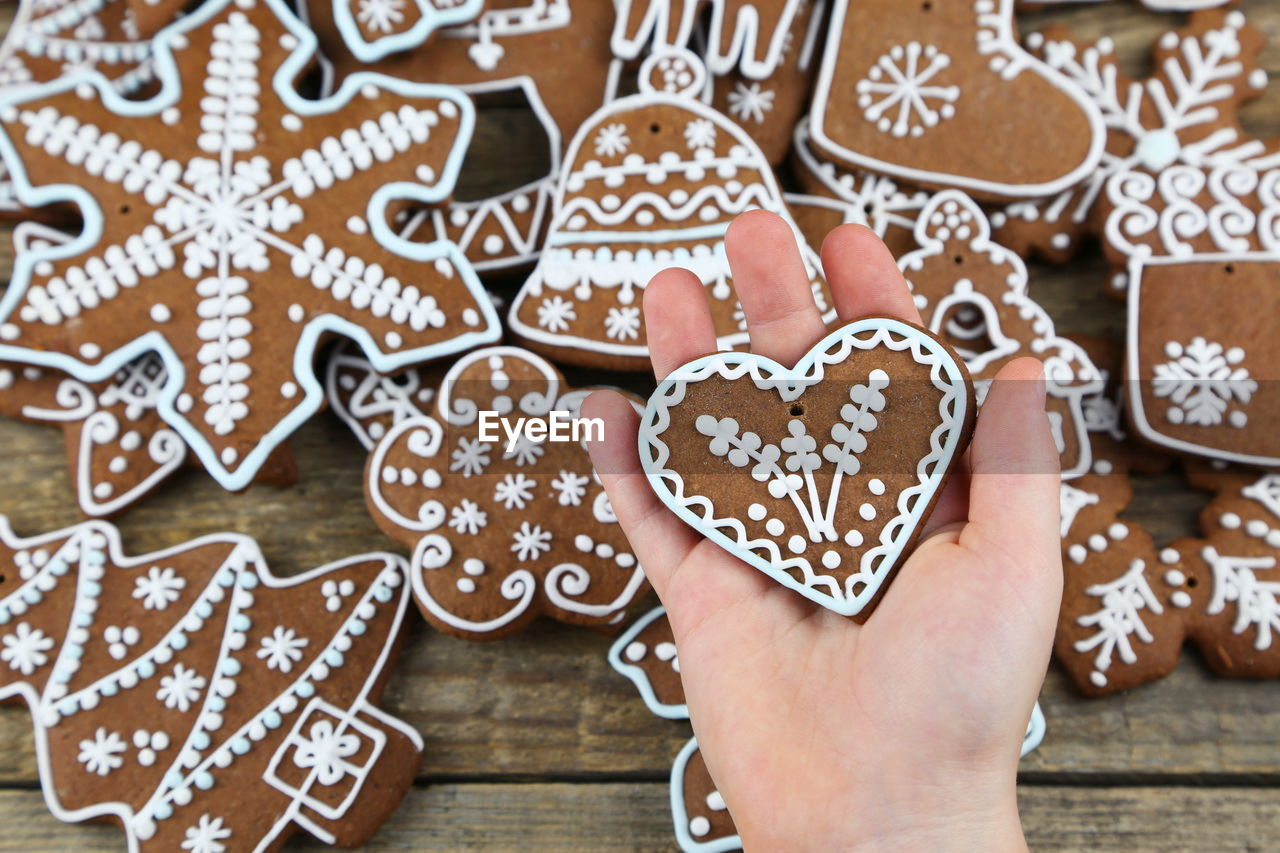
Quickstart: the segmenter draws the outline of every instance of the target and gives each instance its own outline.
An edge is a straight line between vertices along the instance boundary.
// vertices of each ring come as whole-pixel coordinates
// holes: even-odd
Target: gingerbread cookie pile
[[[0,215],[13,220],[13,277],[0,295],[0,414],[62,428],[75,503],[91,519],[124,514],[187,466],[202,469],[229,493],[297,481],[289,437],[327,405],[367,453],[362,508],[407,556],[362,555],[284,582],[269,574],[253,542],[227,533],[140,558],[125,557],[114,529],[101,520],[27,540],[0,524],[0,696],[29,705],[48,803],[66,821],[114,817],[134,848],[272,849],[295,831],[347,846],[369,838],[400,800],[417,772],[421,738],[377,707],[410,601],[433,629],[468,641],[512,638],[539,617],[616,636],[650,590],[585,449],[590,433],[556,443],[492,423],[576,417],[603,370],[636,391],[642,461],[654,489],[687,524],[799,595],[860,621],[871,617],[957,463],[995,373],[1021,355],[1043,359],[1061,471],[1062,542],[1066,582],[1056,653],[1087,695],[1122,690],[1169,672],[1189,642],[1223,675],[1280,676],[1272,631],[1280,629],[1280,447],[1266,370],[1280,359],[1270,304],[1280,265],[1280,146],[1248,136],[1236,110],[1265,91],[1261,33],[1219,0],[1142,0],[1153,13],[1198,8],[1155,42],[1151,75],[1130,80],[1107,38],[1085,43],[1062,26],[1020,37],[1013,0],[200,0],[22,0],[0,48]],[[824,321],[837,317],[816,247],[831,228],[853,221],[874,229],[897,256],[923,324],[869,317],[835,328],[795,366],[753,356],[723,238],[736,215],[761,208],[787,222]],[[1110,271],[1100,286],[1128,304],[1125,345],[1072,340],[1040,303],[1027,258],[1069,264],[1090,240],[1102,241]],[[678,265],[704,284],[720,351],[679,369],[653,391],[642,297],[653,275]],[[1199,536],[1162,544],[1124,516],[1133,474],[1155,471],[1166,457],[1135,442],[1187,457],[1190,482],[1215,493]],[[688,719],[672,633],[659,609],[634,621],[609,655],[658,716]],[[726,850],[738,845],[729,810],[691,739],[672,772],[676,833],[683,850]],[[530,138],[508,122],[522,103],[546,168],[505,185],[485,181],[473,137]],[[1037,708],[1027,748],[1044,733]]]

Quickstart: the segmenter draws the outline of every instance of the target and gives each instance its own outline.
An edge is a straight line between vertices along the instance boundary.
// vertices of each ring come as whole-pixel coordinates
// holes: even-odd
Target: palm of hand
[[[1007,366],[989,392],[967,459],[944,489],[920,543],[866,624],[860,626],[783,588],[686,527],[658,501],[638,467],[635,412],[619,398],[598,394],[589,401],[590,415],[606,418],[606,441],[591,450],[616,511],[668,611],[681,660],[682,679],[699,745],[749,849],[847,849],[859,844],[908,848],[920,843],[1020,845],[1014,785],[1019,747],[1048,657],[1062,582],[1057,533],[1057,462],[1043,408],[1043,383],[1031,381],[1043,374],[1038,362],[1024,359]],[[789,227],[769,214],[753,213],[737,220],[725,241],[755,351],[791,364],[824,333]],[[832,234],[823,249],[824,266],[841,319],[884,314],[920,322],[903,281],[885,247],[867,230],[848,225]],[[657,376],[715,347],[701,283],[685,270],[670,270],[656,277],[646,291],[644,312]]]

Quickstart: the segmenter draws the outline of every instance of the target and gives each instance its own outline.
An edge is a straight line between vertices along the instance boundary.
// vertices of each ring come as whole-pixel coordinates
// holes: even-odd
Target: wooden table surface
[[[442,636],[418,624],[386,694],[383,707],[417,727],[427,740],[423,773],[405,801],[367,850],[670,850],[674,846],[668,802],[668,772],[675,754],[690,734],[687,724],[658,719],[646,710],[632,686],[606,664],[607,637],[546,623],[501,643],[473,644]],[[1019,792],[1027,838],[1036,850],[1259,850],[1280,848],[1280,683],[1218,680],[1188,651],[1174,675],[1158,683],[1100,701],[1079,698],[1055,665],[1041,695],[1049,729],[1043,746],[1022,762]],[[228,495],[202,473],[187,471],[118,521],[133,554],[164,548],[206,533],[229,530],[256,537],[276,573],[293,574],[353,553],[394,548],[366,515],[360,486],[365,454],[332,414],[314,417],[295,437],[302,482],[288,491],[259,486],[242,495]],[[17,706],[0,709],[0,851],[121,850],[124,836],[115,827],[61,824],[49,815],[40,796],[28,712]],[[0,507],[20,534],[30,535],[79,522],[69,483],[60,429],[3,420],[0,424],[3,472]],[[1067,268],[1032,267],[1031,290],[1067,332],[1118,334],[1123,310],[1100,294],[1107,270],[1096,248]],[[1086,37],[1113,36],[1127,69],[1138,74],[1151,65],[1145,52],[1155,36],[1179,19],[1145,12],[1136,2],[1113,2],[1087,8],[1023,16],[1024,30],[1062,18]],[[463,186],[471,194],[514,186],[537,168],[501,149],[504,136],[529,124],[513,111],[496,111],[482,118]],[[1205,498],[1172,475],[1139,479],[1130,518],[1146,525],[1160,542],[1191,531]],[[1270,39],[1263,63],[1274,74],[1280,71],[1280,1],[1246,0],[1239,5]],[[1244,112],[1249,128],[1262,137],[1280,134],[1279,83]],[[518,285],[518,276],[493,282],[498,291]],[[295,842],[290,849],[321,849],[321,845]]]

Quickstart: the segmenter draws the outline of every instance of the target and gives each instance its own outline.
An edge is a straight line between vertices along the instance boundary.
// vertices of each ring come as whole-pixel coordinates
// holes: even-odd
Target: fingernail
[[[1045,372],[1043,364],[1041,364],[1035,383],[1036,390],[1039,403],[1042,408],[1045,404],[1047,397],[1047,385]]]

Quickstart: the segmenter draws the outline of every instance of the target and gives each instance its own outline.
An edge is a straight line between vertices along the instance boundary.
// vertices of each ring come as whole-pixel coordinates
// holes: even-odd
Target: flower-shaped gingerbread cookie
[[[926,326],[946,339],[961,354],[980,389],[986,389],[1001,367],[1016,358],[1029,355],[1044,361],[1049,399],[1047,407],[1065,478],[1077,477],[1090,469],[1089,440],[1083,417],[1083,400],[1104,389],[1101,375],[1080,346],[1057,335],[1051,317],[1027,295],[1027,270],[1019,256],[992,241],[989,222],[980,208],[963,193],[951,189],[934,195],[922,210],[914,230],[919,249],[900,258],[899,263]]]
[[[409,788],[419,766],[422,740],[413,729],[375,707],[397,644],[409,596],[403,559],[386,553],[353,557],[284,581],[271,575],[254,541],[232,534],[214,535],[140,558],[124,556],[115,528],[97,521],[31,539],[16,538],[0,516],[0,699],[26,701],[34,721],[38,767],[47,802],[57,818],[71,822],[109,818],[123,826],[129,850],[264,850],[301,830],[331,845],[355,846],[370,838]]]
[[[437,418],[406,418],[390,429],[370,457],[365,477],[368,508],[385,533],[414,550],[411,572],[415,597],[425,618],[442,631],[468,639],[494,639],[517,632],[540,614],[571,624],[608,629],[621,623],[633,602],[648,589],[642,571],[615,517],[582,443],[600,439],[601,423],[579,418],[579,406],[590,390],[569,390],[556,368],[538,356],[515,347],[499,347],[475,351],[454,364],[445,376],[436,398]]]
[[[85,381],[102,381],[150,349],[160,353],[170,377],[159,399],[159,410],[216,479],[230,490],[248,485],[271,451],[324,401],[311,364],[318,344],[335,333],[355,338],[380,370],[398,367],[497,339],[497,317],[465,260],[451,243],[411,244],[391,234],[387,207],[398,199],[438,202],[451,191],[474,120],[470,104],[458,90],[369,75],[353,77],[331,98],[305,100],[292,87],[312,57],[315,39],[279,0],[214,0],[158,35],[154,46],[160,93],[147,101],[126,101],[92,72],[0,97],[0,146],[23,203],[74,202],[85,217],[84,231],[69,245],[22,255],[0,307],[0,358],[59,368]]]

